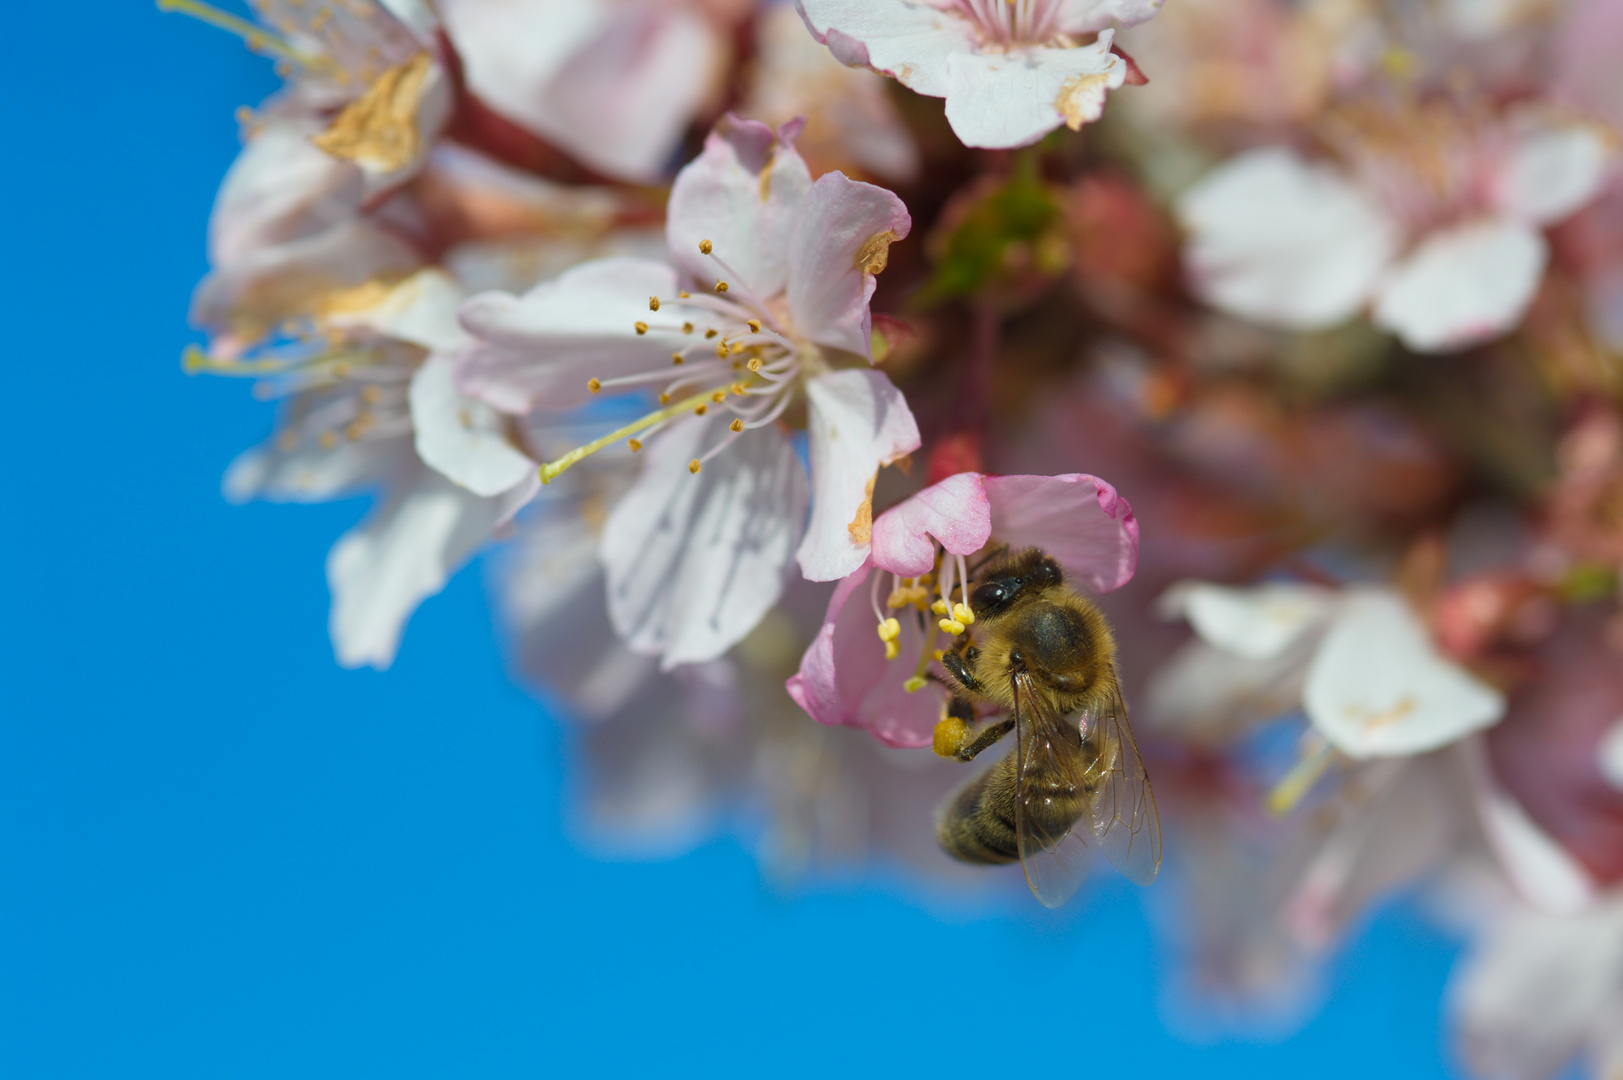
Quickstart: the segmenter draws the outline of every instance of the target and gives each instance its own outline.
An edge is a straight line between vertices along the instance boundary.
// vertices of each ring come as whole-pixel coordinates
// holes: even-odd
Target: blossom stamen
[[[308,68],[323,66],[324,58],[302,52],[280,37],[251,22],[229,14],[199,0],[158,0],[157,7],[162,12],[174,12],[184,14],[241,38],[250,50],[276,56]]]

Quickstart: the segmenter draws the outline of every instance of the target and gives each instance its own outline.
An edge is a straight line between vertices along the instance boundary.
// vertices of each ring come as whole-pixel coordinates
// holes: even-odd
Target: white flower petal
[[[1487,837],[1502,868],[1523,897],[1539,909],[1557,914],[1573,914],[1588,906],[1595,898],[1595,887],[1586,870],[1534,821],[1519,803],[1489,781],[1479,787],[1478,807]]]
[[[873,486],[878,470],[921,446],[917,425],[901,393],[882,372],[852,368],[811,379],[806,384],[809,412],[808,434],[814,494],[811,519],[797,555],[804,576],[811,581],[834,581],[858,570],[871,548]]]
[[[1065,123],[1076,129],[1099,118],[1107,91],[1119,88],[1128,74],[1125,63],[1110,52],[1111,31],[1104,31],[1095,44],[1081,47],[1020,49],[999,53],[954,52],[947,61],[946,116],[956,135],[967,147],[1004,148],[1029,145]]]
[[[1518,325],[1541,283],[1548,256],[1548,246],[1541,233],[1531,226],[1507,219],[1488,219],[1433,233],[1394,268],[1379,289],[1373,316],[1377,324],[1396,333],[1407,347],[1417,352],[1442,352],[1460,349],[1498,337]]]
[[[1587,125],[1546,123],[1530,125],[1521,135],[1496,178],[1494,197],[1501,212],[1533,224],[1550,225],[1570,215],[1592,199],[1600,190],[1612,154],[1603,132]]]
[[[1411,755],[1435,749],[1496,723],[1504,714],[1504,696],[1437,654],[1427,631],[1400,596],[1380,592],[1351,595],[1332,624],[1311,665],[1304,693],[1304,708],[1317,729],[1339,749],[1353,758]]]
[[[614,258],[583,264],[519,297],[497,292],[474,295],[461,308],[461,324],[479,341],[457,356],[457,384],[463,392],[513,414],[540,408],[559,410],[577,407],[590,399],[589,378],[603,379],[670,366],[672,352],[689,342],[680,333],[656,329],[639,336],[634,329],[638,320],[658,322],[649,311],[649,297],[676,295],[676,273],[670,266],[642,259]]]
[[[951,54],[975,49],[975,31],[968,20],[917,0],[795,0],[804,20],[820,42],[842,46],[842,62],[851,62],[855,51],[865,52],[865,62],[875,70],[891,76],[919,94],[944,98],[948,93],[947,60]]]
[[[465,64],[469,89],[497,111],[564,149],[589,166],[623,179],[656,179],[712,85],[720,56],[718,41],[702,19],[679,5],[652,3],[622,5],[593,0],[450,0],[442,5],[449,34]]]
[[[1623,792],[1623,717],[1619,717],[1610,727],[1603,736],[1597,751],[1597,763],[1602,776],[1618,791]]]
[[[1331,327],[1355,315],[1365,303],[1398,246],[1399,230],[1379,205],[1332,168],[1304,163],[1290,150],[1274,148],[1242,153],[1208,175],[1178,199],[1177,210],[1190,234],[1184,257],[1194,290],[1207,302],[1234,315],[1266,325],[1299,330]]]
[[[515,448],[502,432],[502,418],[491,406],[464,396],[455,388],[454,363],[448,356],[433,355],[416,371],[410,384],[409,399],[417,452],[425,463],[479,496],[494,497],[537,475],[538,464]]]
[[[802,531],[808,497],[805,472],[788,441],[773,427],[752,429],[735,436],[720,419],[690,417],[676,423],[643,448],[644,468],[635,485],[617,502],[605,525],[601,556],[608,575],[608,606],[615,628],[635,651],[662,656],[662,668],[717,658],[749,632],[778,598]],[[688,464],[724,439],[735,443],[704,465],[699,475],[690,475]]]
[[[790,316],[797,330],[813,342],[854,353],[871,360],[871,319],[869,302],[876,287],[875,270],[883,270],[890,244],[908,236],[912,220],[900,198],[880,187],[850,180],[838,172],[819,177],[805,201],[791,239],[787,293]]]
[[[1152,18],[1159,12],[1164,0],[1059,0],[1056,6],[1060,9],[1054,24],[1068,34],[1075,35],[1096,32],[1113,24],[1124,27],[1136,25]]]
[[[1301,649],[1285,651],[1261,660],[1238,655],[1199,640],[1190,641],[1157,669],[1147,686],[1142,713],[1151,730],[1173,737],[1211,743],[1233,738],[1255,723],[1275,719],[1298,708],[1308,658]]]
[[[381,336],[411,343],[431,351],[453,352],[470,343],[470,337],[458,322],[458,310],[464,299],[462,288],[443,270],[431,267],[419,271],[392,288],[372,307],[333,314],[325,320],[331,326],[348,330],[363,330]]]
[[[679,266],[706,288],[731,275],[699,249],[702,241],[710,240],[714,256],[727,264],[742,279],[728,284],[741,285],[765,301],[782,292],[788,283],[791,239],[812,183],[806,164],[793,147],[766,125],[728,116],[708,135],[703,153],[680,172],[673,185],[667,211],[667,235],[671,253]]]
[[[440,591],[454,571],[488,538],[505,510],[501,500],[478,497],[427,468],[418,466],[360,526],[341,537],[327,558],[327,576],[333,596],[329,627],[339,664],[346,667],[370,666],[386,670],[394,659],[405,622],[422,600]]]
[[[1513,910],[1485,934],[1478,951],[1457,974],[1452,995],[1459,1018],[1465,1059],[1484,1075],[1533,1078],[1554,1075],[1577,1054],[1596,1023],[1606,1017],[1623,990],[1623,905],[1617,899],[1579,915],[1565,918],[1529,910]]]
[[[1165,616],[1184,616],[1204,641],[1236,656],[1259,660],[1278,656],[1329,615],[1334,608],[1335,594],[1330,590],[1316,586],[1274,581],[1251,588],[1237,588],[1192,581],[1178,584],[1164,595],[1159,605]]]
[[[239,153],[221,185],[209,221],[208,251],[211,264],[229,264],[261,249],[320,232],[357,214],[362,201],[362,174],[356,166],[326,154],[311,143],[309,138],[321,130],[320,123],[277,118],[266,121]]]
[[[314,440],[304,439],[292,450],[283,450],[275,438],[238,456],[227,469],[222,482],[222,494],[231,503],[242,503],[259,498],[282,502],[322,502],[346,495],[385,481],[413,462],[411,440],[406,434],[391,438],[341,442],[327,450]]]

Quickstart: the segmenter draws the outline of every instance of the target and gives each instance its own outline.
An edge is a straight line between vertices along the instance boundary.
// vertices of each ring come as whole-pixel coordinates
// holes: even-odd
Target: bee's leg
[[[956,696],[948,703],[946,714],[934,729],[933,750],[940,756],[967,762],[1003,737],[1013,726],[1013,720],[1004,720],[990,725],[977,734],[973,732],[974,712],[972,703],[966,697]]]
[[[984,686],[969,668],[964,652],[952,651],[944,654],[941,661],[943,667],[964,689],[973,693],[978,693],[984,691]],[[969,661],[973,662],[974,656],[969,656]]]
[[[998,742],[1014,728],[1013,718],[999,721],[988,726],[965,745],[961,746],[956,756],[959,760],[966,761],[971,760],[983,751]]]

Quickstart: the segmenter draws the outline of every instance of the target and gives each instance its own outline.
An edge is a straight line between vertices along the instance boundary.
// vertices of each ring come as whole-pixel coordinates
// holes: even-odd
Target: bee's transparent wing
[[[1117,688],[1097,712],[1082,716],[1083,760],[1093,759],[1094,765],[1088,769],[1094,790],[1087,817],[1089,826],[1106,858],[1126,877],[1139,885],[1149,885],[1158,875],[1162,854],[1161,832],[1152,789],[1126,717],[1126,707]]]
[[[1050,909],[1063,905],[1079,888],[1087,874],[1091,855],[1082,833],[1073,828],[1075,819],[1065,812],[1056,813],[1054,807],[1069,803],[1084,787],[1076,747],[1063,745],[1067,737],[1065,717],[1050,715],[1041,697],[1031,692],[1030,675],[1016,674],[1012,681],[1016,735],[1017,775],[1015,810],[1017,844],[1026,881],[1037,899]]]

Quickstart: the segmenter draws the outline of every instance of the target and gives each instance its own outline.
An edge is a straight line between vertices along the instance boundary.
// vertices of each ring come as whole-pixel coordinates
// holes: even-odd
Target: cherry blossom
[[[973,623],[966,558],[991,545],[1041,548],[1056,559],[1070,583],[1108,593],[1132,579],[1139,547],[1138,526],[1130,506],[1108,483],[1090,475],[1031,476],[960,473],[925,489],[885,512],[873,522],[873,551],[863,565],[838,583],[819,632],[787,686],[791,697],[819,723],[862,727],[888,745],[908,747],[929,746],[943,706],[939,694],[923,693],[937,648]],[[933,603],[926,580],[937,586]],[[951,599],[956,585],[961,599]]]
[[[328,297],[328,310],[301,345],[251,357],[195,357],[193,364],[223,373],[265,376],[270,392],[288,399],[278,433],[269,442],[238,457],[223,481],[227,498],[315,502],[379,487],[383,494],[371,515],[337,542],[328,557],[327,574],[333,597],[329,629],[339,662],[347,667],[391,665],[406,621],[421,601],[439,591],[454,571],[538,490],[537,465],[512,444],[493,409],[456,392],[450,356],[467,341],[455,315],[464,294],[453,281],[438,271],[424,271],[392,287],[367,287]]]
[[[755,122],[728,119],[709,137],[704,153],[677,176],[666,226],[673,266],[634,258],[586,263],[521,297],[496,292],[473,297],[461,317],[478,341],[458,358],[458,382],[465,392],[511,414],[575,408],[597,394],[664,384],[658,410],[547,465],[542,474],[549,481],[578,461],[622,439],[646,458],[635,489],[615,506],[601,552],[609,571],[610,610],[619,631],[637,648],[663,656],[665,665],[714,659],[744,635],[774,602],[792,559],[811,580],[836,580],[861,565],[869,547],[872,491],[878,470],[919,446],[917,429],[899,390],[871,366],[869,300],[891,244],[907,235],[911,221],[899,200],[887,191],[830,172],[814,183],[793,145],[796,126],[774,131]],[[799,400],[806,405],[811,487],[779,420]]]
[[[1586,123],[1525,111],[1491,123],[1470,118],[1442,102],[1404,112],[1375,108],[1345,110],[1335,128],[1351,171],[1277,147],[1247,151],[1225,163],[1183,194],[1177,208],[1190,234],[1184,258],[1194,289],[1209,303],[1239,317],[1284,329],[1307,330],[1335,326],[1369,306],[1374,321],[1416,352],[1450,352],[1500,336],[1520,323],[1544,275],[1550,249],[1541,229],[1573,214],[1598,193],[1609,166],[1611,147],[1600,129]]]
[[[795,0],[812,34],[847,65],[869,67],[924,95],[946,99],[946,115],[955,133],[969,147],[1002,148],[1029,145],[1063,124],[1074,130],[1100,117],[1107,93],[1138,75],[1130,62],[1112,51],[1113,25],[1130,26],[1153,18],[1162,0]]]

